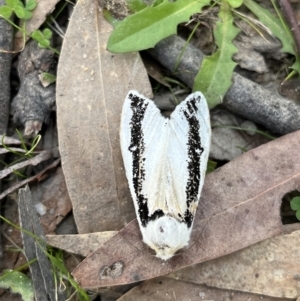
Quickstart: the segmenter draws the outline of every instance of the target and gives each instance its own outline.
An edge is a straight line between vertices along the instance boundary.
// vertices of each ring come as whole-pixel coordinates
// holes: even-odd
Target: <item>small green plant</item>
[[[174,2],[166,0],[160,2],[155,1],[152,5],[147,7],[139,6],[139,1],[132,1],[131,8],[137,7],[141,10],[129,16],[122,21],[116,24],[115,28],[108,41],[108,50],[115,52],[126,52],[137,51],[153,47],[161,40],[177,32],[177,24],[187,22],[193,14],[200,13],[203,7],[210,5],[211,0],[178,0]],[[233,24],[233,18],[231,14],[231,7],[237,7],[242,4],[242,0],[222,0],[220,4],[219,22],[215,31],[215,37],[218,48],[217,52],[211,56],[204,59],[201,70],[196,77],[193,89],[202,91],[208,100],[211,108],[221,102],[223,97],[231,85],[231,76],[236,63],[232,61],[232,56],[237,50],[232,41],[239,31]]]
[[[54,83],[56,80],[56,76],[47,72],[43,72],[40,76],[40,79],[43,85],[45,86],[44,83],[45,82],[48,84]]]
[[[90,300],[87,294],[77,283],[73,278],[67,269],[64,263],[63,258],[63,251],[54,249],[51,247],[46,247],[46,242],[39,237],[33,233],[16,225],[0,215],[0,219],[10,225],[32,237],[36,242],[38,246],[44,253],[50,261],[52,266],[54,279],[58,287],[62,282],[67,281],[73,289],[77,294],[79,301],[88,301]],[[1,280],[6,279],[4,278],[11,275],[8,274],[13,272],[12,271],[8,271],[0,276],[0,288],[1,286]],[[21,285],[23,284],[18,282],[14,284],[14,288],[18,287],[18,292],[23,289]],[[12,284],[10,278],[8,278],[8,282],[4,285]],[[30,292],[30,288],[28,288],[28,293]],[[26,282],[26,289],[28,285]],[[29,263],[30,265],[33,261]],[[60,286],[65,286],[64,284]]]
[[[7,19],[11,18],[11,17],[14,12],[19,19],[27,20],[31,18],[32,16],[32,12],[31,12],[36,6],[37,5],[36,0],[28,0],[24,5],[22,1],[18,0],[6,0],[6,5],[0,7],[0,14],[3,18]]]
[[[233,14],[238,17],[244,18],[249,23],[255,24],[236,9],[243,4],[259,18],[261,25],[281,41],[283,45],[282,51],[295,55],[295,61],[291,68],[293,71],[290,76],[296,73],[300,74],[300,57],[295,53],[293,37],[290,30],[283,20],[274,0],[271,0],[277,13],[277,17],[273,15],[267,10],[263,8],[252,0],[222,0],[213,5],[219,5],[220,10],[214,31],[215,40],[217,47],[217,51],[210,56],[205,57],[202,63],[201,69],[195,79],[193,90],[198,90],[202,91],[208,100],[211,108],[222,102],[223,97],[231,85],[231,80],[234,68],[236,64],[232,59],[233,54],[238,50],[231,42],[239,32],[238,28],[233,25]],[[107,47],[110,52],[127,52],[138,51],[154,47],[159,41],[171,35],[176,33],[177,25],[183,22],[187,22],[192,15],[201,12],[204,6],[209,6],[212,1],[206,0],[179,0],[175,1],[163,0],[152,1],[151,5],[147,6],[140,0],[128,0],[128,4],[130,11],[134,13],[123,20],[114,24],[115,28],[108,41]]]
[[[7,168],[27,159],[31,159],[34,155],[33,153],[41,139],[41,135],[37,135],[33,140],[30,145],[30,147],[27,146],[25,141],[21,133],[16,129],[16,131],[18,134],[19,138],[21,142],[21,147],[23,151],[22,152],[11,148],[7,146],[4,142],[5,135],[2,136],[2,141],[1,141],[3,148],[4,148],[9,152],[19,157],[15,160],[9,164],[1,160],[0,159],[0,163],[4,165]],[[16,175],[24,178],[25,176],[17,170],[13,170]]]
[[[33,301],[34,299],[34,292],[33,288],[32,283],[29,277],[23,273],[20,272],[15,270],[4,270],[3,274],[1,275],[0,276],[0,288],[9,289],[11,289],[12,293],[19,293],[24,301]]]
[[[34,31],[30,34],[26,32],[25,27],[25,21],[31,18],[33,14],[32,15],[32,10],[34,10],[37,5],[37,0],[30,0],[26,1],[25,6],[22,1],[18,0],[5,0],[6,5],[0,6],[0,17],[4,18],[6,21],[19,30],[24,34],[24,41],[26,35],[31,37],[33,39],[38,42],[39,46],[42,48],[47,48],[58,54],[60,53],[55,49],[50,46],[51,42],[52,33],[50,29],[44,29],[43,32],[39,30]],[[23,23],[22,27],[19,26],[13,22],[12,22],[10,18],[14,13]]]
[[[29,149],[21,133],[16,128],[16,131],[18,135],[21,142],[21,145],[22,149],[26,152],[19,152],[10,148],[4,142],[5,135],[2,136],[2,140],[1,142],[3,147],[10,152],[21,157],[26,158],[30,158],[34,155],[33,154],[34,151],[41,139],[41,135],[37,135],[33,140],[31,143]]]
[[[296,211],[296,216],[299,221],[300,219],[300,197],[298,196],[297,196],[293,198],[290,203],[291,207],[292,210]]]
[[[294,46],[294,40],[292,34],[290,30],[284,21],[282,16],[274,0],[271,1],[276,11],[277,15],[278,16],[274,16],[269,10],[263,8],[258,4],[252,0],[243,0],[243,3],[261,22],[263,24],[270,30],[272,34],[282,42],[282,47],[281,51],[291,54],[295,56],[295,63],[289,68],[293,69],[289,77],[297,73],[300,74],[300,57],[296,52]]]
[[[38,30],[34,31],[31,35],[31,37],[37,41],[40,48],[49,48],[51,43],[50,40],[52,36],[52,31],[49,29],[47,28],[42,31]]]
[[[211,55],[204,58],[202,62],[201,68],[195,78],[193,89],[193,91],[203,91],[211,109],[222,102],[224,96],[232,84],[232,80],[231,80],[234,68],[237,64],[232,59],[232,57],[237,50],[237,49],[232,42],[240,31],[233,23],[233,18],[230,5],[224,1],[220,7],[220,11],[218,15],[219,19],[216,23],[216,27],[214,33],[215,41],[218,47],[217,51]]]
[[[162,39],[176,33],[178,23],[187,22],[192,14],[201,11],[202,7],[209,4],[211,0],[204,0],[200,1],[196,0],[179,0],[172,2],[165,0],[160,3],[161,4],[149,6],[127,17],[121,22],[116,25],[115,29],[109,38],[107,47],[110,52],[127,52],[138,51],[154,47]]]

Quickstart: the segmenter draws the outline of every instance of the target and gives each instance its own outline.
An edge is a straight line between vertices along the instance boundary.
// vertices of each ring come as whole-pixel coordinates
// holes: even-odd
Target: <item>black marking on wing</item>
[[[138,212],[142,225],[146,227],[149,217],[148,200],[146,196],[143,195],[142,191],[143,183],[145,179],[145,174],[144,163],[145,159],[143,156],[145,150],[145,146],[143,133],[142,128],[142,124],[148,104],[143,100],[146,100],[142,98],[133,94],[129,94],[129,98],[131,101],[131,109],[133,113],[130,124],[131,130],[131,139],[130,144],[128,149],[132,154],[132,175],[134,191],[137,199],[138,208]]]
[[[133,166],[132,171],[133,186],[137,200],[138,208],[138,214],[142,225],[145,227],[150,220],[154,220],[164,215],[164,212],[161,210],[156,210],[150,217],[149,214],[148,201],[147,196],[144,195],[142,190],[145,179],[145,172],[144,163],[146,159],[143,156],[145,149],[144,137],[142,127],[142,123],[149,103],[145,102],[145,99],[135,95],[131,94],[128,96],[131,101],[131,109],[133,113],[130,124],[131,128],[131,139],[130,144],[128,149],[132,154],[132,162]]]
[[[130,124],[131,130],[131,139],[130,144],[128,149],[132,154],[132,162],[133,166],[132,171],[133,186],[137,200],[138,208],[138,213],[142,226],[146,227],[146,226],[150,220],[154,220],[164,215],[164,212],[161,210],[156,210],[150,217],[149,214],[148,201],[147,197],[142,193],[143,183],[145,180],[145,172],[144,163],[146,159],[143,156],[145,149],[144,137],[142,127],[142,123],[149,103],[145,102],[145,99],[135,95],[131,94],[128,96],[131,101],[131,109],[133,113]]]
[[[188,227],[192,226],[194,215],[189,209],[191,203],[197,201],[199,189],[200,181],[200,173],[201,155],[204,150],[201,144],[200,129],[200,125],[199,121],[195,116],[198,110],[196,103],[197,101],[201,101],[201,97],[197,97],[199,98],[194,98],[187,102],[187,110],[183,111],[183,113],[189,125],[188,140],[187,144],[188,148],[188,169],[189,175],[188,180],[186,186],[186,197],[187,209],[184,215],[184,219]]]
[[[145,174],[144,161],[147,159],[143,157],[145,149],[144,137],[142,127],[142,123],[149,103],[145,102],[145,99],[133,94],[129,94],[128,98],[131,100],[131,109],[133,113],[130,124],[131,130],[131,140],[128,149],[132,154],[132,175],[134,191],[137,199],[138,213],[142,226],[146,227],[149,221],[159,218],[165,214],[161,209],[157,210],[149,217],[148,199],[143,193],[143,183],[145,180]],[[189,125],[188,140],[187,144],[188,148],[188,171],[189,175],[186,187],[186,197],[187,209],[183,216],[179,215],[182,221],[186,223],[188,227],[192,226],[194,215],[189,209],[191,203],[197,200],[200,182],[200,165],[201,155],[204,149],[201,145],[200,130],[200,124],[196,116],[197,110],[196,101],[200,101],[201,97],[190,99],[187,105],[187,109],[182,109],[184,117],[185,117]]]

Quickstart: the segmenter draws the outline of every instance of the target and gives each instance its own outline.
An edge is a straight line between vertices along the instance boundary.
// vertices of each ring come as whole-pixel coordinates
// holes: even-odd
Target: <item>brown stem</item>
[[[293,35],[295,43],[297,53],[300,54],[300,29],[296,18],[294,13],[289,0],[280,0],[278,1],[281,7],[282,13],[285,20],[289,26]]]

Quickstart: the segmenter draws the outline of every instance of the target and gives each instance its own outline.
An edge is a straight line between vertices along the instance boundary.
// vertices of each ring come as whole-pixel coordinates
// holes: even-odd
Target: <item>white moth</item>
[[[123,159],[130,190],[134,203],[138,221],[144,242],[155,251],[157,257],[166,260],[172,257],[176,251],[188,245],[191,233],[192,226],[204,180],[209,152],[211,134],[209,112],[206,100],[201,92],[196,92],[188,96],[186,100],[179,104],[169,118],[165,118],[152,100],[148,99],[136,91],[130,91],[126,97],[122,112],[120,136],[121,148]]]

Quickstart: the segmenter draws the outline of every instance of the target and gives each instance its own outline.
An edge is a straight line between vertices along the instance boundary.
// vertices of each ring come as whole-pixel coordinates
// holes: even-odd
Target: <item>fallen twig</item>
[[[61,159],[60,158],[56,160],[51,164],[39,173],[29,178],[15,184],[11,187],[6,190],[1,194],[0,195],[0,200],[1,200],[8,195],[13,192],[17,189],[35,180],[39,180],[44,174],[47,171],[55,167],[59,164]]]
[[[288,99],[271,92],[262,86],[234,72],[232,85],[225,96],[222,104],[226,109],[247,119],[264,126],[273,133],[284,135],[300,129],[300,105]],[[178,36],[174,35],[159,42],[153,49],[148,52],[159,61],[164,66],[169,70],[173,70],[181,51],[186,45],[186,41]],[[179,79],[192,88],[194,83],[194,79],[201,65],[204,55],[201,51],[192,45],[188,44],[180,61],[176,75]]]
[[[292,34],[293,35],[297,53],[300,54],[300,29],[297,20],[290,3],[289,0],[280,0],[278,1],[281,7],[282,13],[285,20],[289,26]]]
[[[1,179],[12,173],[16,170],[20,169],[29,165],[34,165],[34,166],[40,163],[41,162],[48,160],[51,157],[52,153],[52,152],[45,150],[47,151],[42,151],[41,153],[34,157],[27,160],[13,165],[1,171],[0,172],[0,179]]]

